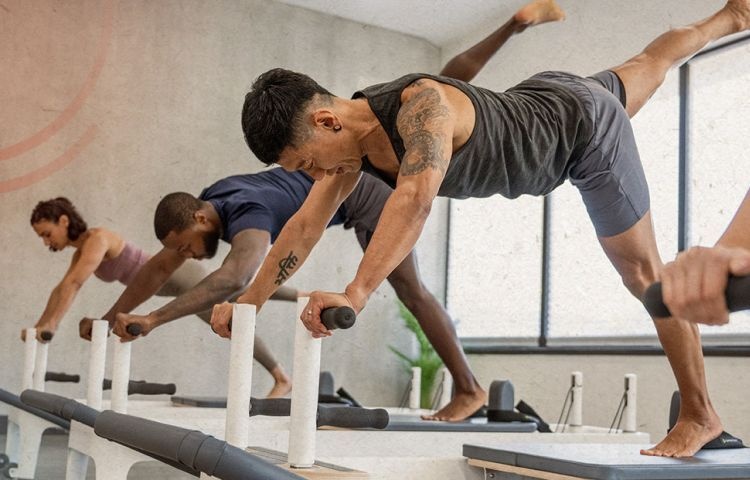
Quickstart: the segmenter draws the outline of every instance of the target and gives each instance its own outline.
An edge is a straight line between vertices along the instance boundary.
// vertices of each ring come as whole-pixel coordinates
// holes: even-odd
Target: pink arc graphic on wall
[[[0,146],[0,162],[8,161],[32,150],[47,141],[71,122],[83,107],[94,89],[106,62],[113,30],[114,0],[105,0],[103,7],[103,23],[94,64],[77,94],[62,112],[43,128],[21,140],[9,146]],[[98,130],[95,125],[90,125],[81,136],[60,155],[32,171],[15,178],[7,179],[0,179],[0,193],[21,189],[44,179],[58,171],[76,159],[82,150],[92,142]]]

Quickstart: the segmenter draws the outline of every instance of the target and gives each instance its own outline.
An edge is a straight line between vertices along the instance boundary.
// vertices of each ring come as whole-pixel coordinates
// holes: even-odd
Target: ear
[[[193,217],[197,225],[201,226],[207,223],[208,219],[206,213],[201,209],[194,211]]]
[[[323,128],[327,130],[337,131],[341,130],[342,126],[342,122],[335,113],[330,110],[324,109],[320,109],[313,112],[313,121],[315,126]]]
[[[68,227],[70,222],[69,218],[66,214],[62,214],[59,218],[57,222],[57,224],[64,228]]]

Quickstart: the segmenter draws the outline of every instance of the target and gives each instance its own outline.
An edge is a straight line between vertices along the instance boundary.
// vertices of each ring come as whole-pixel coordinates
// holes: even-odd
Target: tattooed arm
[[[347,286],[343,296],[318,292],[313,292],[306,310],[313,312],[302,320],[314,336],[325,336],[330,334],[318,319],[322,308],[349,304],[358,312],[362,310],[371,294],[413,249],[422,230],[451,159],[456,116],[442,85],[437,82],[422,79],[412,84],[402,93],[402,105],[397,120],[397,126],[406,149],[401,165],[395,190],[385,204],[380,219],[353,281]]]
[[[316,181],[300,209],[285,225],[265,259],[255,279],[248,289],[237,299],[237,303],[245,303],[256,305],[259,310],[272,294],[301,267],[322,235],[331,219],[341,204],[355,188],[360,176],[359,171],[354,173],[330,176],[320,181]],[[229,304],[222,304],[214,307],[211,324],[215,332],[223,337],[230,337],[228,324],[231,319],[231,308]]]

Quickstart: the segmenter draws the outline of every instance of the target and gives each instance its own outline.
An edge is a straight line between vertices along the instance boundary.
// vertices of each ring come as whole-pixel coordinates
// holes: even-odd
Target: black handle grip
[[[133,323],[134,324],[129,324],[126,328],[127,333],[128,333],[133,336],[138,336],[141,334],[142,330],[141,325]]]
[[[317,426],[330,426],[344,428],[366,428],[385,429],[389,422],[389,416],[386,410],[382,409],[369,409],[354,407],[332,407],[318,406]]]
[[[750,276],[743,276],[739,277],[729,277],[726,292],[726,302],[729,311],[733,312],[750,309]],[[654,317],[668,317],[671,315],[669,310],[663,302],[661,284],[661,282],[656,282],[649,287],[644,294],[643,301],[645,307],[650,315]]]
[[[128,389],[128,395],[136,394],[147,395],[173,395],[176,391],[176,385],[173,383],[164,384],[154,383],[139,383],[129,382]]]
[[[44,331],[40,332],[40,337],[43,341],[47,342],[51,341],[54,336],[54,333],[50,331]]]
[[[132,380],[128,382],[128,395],[136,394],[151,395],[162,395],[160,394],[173,395],[176,391],[176,385],[172,383],[165,384],[155,383],[150,383],[143,380]],[[110,390],[112,387],[112,379],[103,379],[103,390]]]
[[[342,307],[333,307],[322,310],[321,315],[321,320],[324,326],[330,330],[339,329],[347,329],[353,326],[356,320],[356,315],[354,311],[351,307],[344,306]]]
[[[57,372],[46,372],[45,377],[45,381],[49,381],[65,383],[80,383],[80,375],[75,375]]]
[[[301,477],[282,469],[225,442],[195,430],[189,430],[144,419],[116,413],[111,411],[106,411],[101,413],[95,424],[95,433],[100,436],[172,461],[223,480],[301,479]]]
[[[254,416],[258,415],[263,416],[290,416],[291,399],[283,398],[259,399],[255,398],[251,398],[250,416]]]

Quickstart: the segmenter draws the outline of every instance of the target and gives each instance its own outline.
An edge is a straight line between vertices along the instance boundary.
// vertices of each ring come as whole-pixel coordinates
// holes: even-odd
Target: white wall
[[[423,40],[268,1],[91,1],[70,2],[10,0],[0,12],[1,99],[0,159],[0,245],[0,299],[3,305],[0,387],[15,391],[20,387],[21,328],[33,325],[43,310],[48,294],[63,275],[73,251],[51,254],[29,227],[28,218],[36,202],[62,194],[71,198],[91,225],[113,229],[151,253],[161,247],[152,233],[153,208],[164,193],[180,190],[196,193],[222,176],[262,169],[243,142],[239,118],[245,91],[255,77],[271,67],[280,66],[306,72],[337,94],[348,95],[356,89],[416,70],[435,71],[439,57],[438,50]],[[394,372],[401,372],[388,343],[408,350],[409,339],[402,334],[391,289],[384,285],[372,299],[357,328],[325,342],[322,361],[352,393],[377,403],[397,403],[405,381],[393,383]],[[196,316],[162,327],[133,345],[133,378],[176,382],[180,392],[221,395],[225,392],[228,344],[212,334]],[[103,315],[124,287],[92,279],[85,284],[50,347],[50,369],[82,374],[87,343],[77,338],[77,324],[80,317]],[[304,289],[341,289],[352,278],[361,253],[353,233],[334,227],[292,284]],[[258,330],[290,370],[294,305],[269,305],[260,317]],[[421,257],[426,283],[437,293],[443,292],[443,242],[432,240],[444,235],[441,224],[431,222]],[[23,177],[61,156],[82,136],[88,141],[63,168],[28,178]],[[257,368],[254,377],[257,396],[270,389],[270,377]],[[83,386],[57,388],[65,394],[82,395]],[[154,299],[137,311],[147,312],[163,303]],[[206,266],[218,267],[226,248]],[[435,208],[438,219],[444,207]]]

